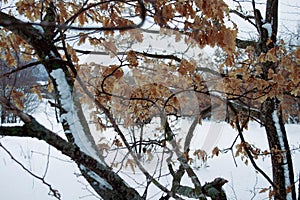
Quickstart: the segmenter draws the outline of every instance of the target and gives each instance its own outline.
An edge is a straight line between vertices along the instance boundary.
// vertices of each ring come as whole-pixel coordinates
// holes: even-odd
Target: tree
[[[21,56],[17,55],[14,55],[18,61],[18,65],[23,66],[23,70],[19,71],[8,66],[4,60],[0,60],[0,68],[2,73],[1,76],[1,84],[0,89],[1,95],[7,98],[12,98],[17,97],[15,100],[24,98],[20,106],[23,107],[25,112],[30,113],[38,106],[39,99],[43,98],[39,92],[38,87],[41,87],[36,83],[39,81],[47,81],[47,77],[39,76],[40,72],[42,72],[42,68],[38,66],[32,66],[33,62],[31,63],[30,68],[24,63],[22,63]],[[11,123],[16,122],[17,116],[9,115],[6,111],[4,106],[1,110],[1,124],[6,123]],[[33,94],[34,92],[39,94]]]
[[[56,103],[50,103],[59,113],[61,122],[68,141],[64,140],[46,128],[30,115],[23,110],[21,100],[18,96],[10,98],[1,94],[0,99],[1,106],[16,115],[24,122],[24,126],[0,127],[0,135],[20,137],[32,137],[43,140],[74,160],[85,178],[103,199],[140,199],[147,198],[149,185],[153,184],[163,192],[161,199],[177,198],[227,199],[222,187],[228,180],[218,177],[212,182],[201,184],[201,177],[197,177],[190,164],[192,155],[205,159],[206,153],[201,150],[190,151],[190,146],[196,125],[205,118],[229,122],[237,131],[242,142],[239,146],[238,152],[244,151],[257,171],[268,180],[273,189],[269,192],[276,199],[296,199],[292,160],[281,111],[283,95],[288,95],[292,98],[299,97],[299,50],[285,51],[284,42],[277,42],[278,16],[278,0],[267,0],[265,20],[252,0],[253,15],[247,16],[237,10],[230,10],[222,0],[212,2],[204,1],[139,1],[103,1],[97,2],[57,1],[20,1],[16,3],[16,12],[10,7],[3,7],[0,13],[0,31],[2,57],[8,66],[15,66],[18,71],[26,67],[20,65],[13,56],[20,52],[25,55],[23,59],[30,62],[35,59],[45,67],[54,89]],[[268,137],[273,170],[273,178],[268,177],[257,165],[254,158],[261,152],[252,148],[243,137],[243,132],[250,120],[256,120],[264,126]],[[147,34],[158,34],[164,37],[171,35],[170,40],[175,43],[181,43],[184,51],[173,52],[169,54],[150,50],[138,51],[135,45],[144,41]],[[220,66],[200,66],[198,60],[186,56],[185,51],[202,48],[208,45],[220,47],[226,56]],[[237,39],[237,28],[233,22],[229,25],[225,22],[231,11],[254,25],[259,35],[257,41]],[[138,168],[144,175],[146,181],[143,195],[128,185],[113,168],[120,165],[129,167],[134,171]],[[117,60],[117,64],[106,65],[97,63],[81,64],[79,54],[100,55],[104,52],[90,51],[82,49],[82,44],[99,48]],[[159,181],[162,176],[160,169],[156,178],[143,166],[143,155],[150,163],[154,158],[154,153],[160,160],[160,166],[166,166],[172,183],[170,188]],[[113,139],[110,145],[102,137],[95,143],[86,115],[88,111],[99,130],[113,129]],[[176,126],[179,119],[190,118],[192,122],[184,138],[177,138]],[[113,152],[117,158],[119,150],[125,151],[121,161],[113,159],[109,167],[109,153]],[[188,176],[194,187],[181,185],[184,174]],[[144,129],[150,125],[158,127],[154,134],[147,135]],[[155,29],[144,29],[146,17]],[[50,188],[53,195],[59,199],[59,192]],[[220,151],[217,147],[213,149],[213,155],[218,155]],[[83,110],[82,105],[89,106],[88,110]]]
[[[274,91],[270,93],[261,100],[261,123],[264,125],[268,139],[271,154],[273,171],[273,175],[274,199],[296,199],[292,161],[291,154],[282,115],[282,104],[280,105],[284,94],[287,94],[297,96],[299,91],[299,82],[294,81],[293,74],[299,77],[299,73],[296,68],[298,64],[296,60],[290,59],[288,64],[281,56],[292,55],[293,53],[289,54],[281,45],[278,45],[277,37],[278,25],[278,0],[273,1],[267,1],[265,17],[264,19],[256,7],[255,1],[252,1],[252,5],[254,12],[255,26],[259,35],[259,39],[256,46],[255,51],[259,61],[254,66],[254,71],[260,70],[259,74],[254,74],[261,80],[272,82],[276,85],[268,86]],[[241,129],[241,125],[236,124],[238,130]],[[293,85],[293,89],[288,87],[289,83]],[[289,71],[288,74],[284,74],[285,70]],[[292,66],[293,70],[287,70]],[[280,42],[283,46],[283,41]],[[264,58],[261,61],[260,58]],[[250,74],[250,79],[252,79]]]

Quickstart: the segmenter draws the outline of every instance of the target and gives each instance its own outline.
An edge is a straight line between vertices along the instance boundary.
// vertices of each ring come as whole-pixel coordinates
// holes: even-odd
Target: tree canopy
[[[204,184],[190,165],[193,161],[193,156],[199,159],[205,159],[207,153],[217,157],[221,150],[217,147],[206,145],[209,152],[199,149],[191,151],[190,146],[196,126],[204,119],[228,122],[238,134],[241,143],[237,145],[236,155],[244,154],[254,167],[270,184],[269,195],[275,199],[296,199],[296,191],[291,152],[284,124],[291,121],[298,123],[300,115],[299,109],[300,83],[300,48],[288,45],[284,40],[278,38],[278,0],[263,1],[263,10],[260,1],[248,1],[250,8],[246,13],[243,1],[234,1],[237,9],[231,9],[223,0],[209,1],[205,0],[167,1],[142,0],[98,1],[71,1],[32,0],[12,2],[3,0],[0,12],[0,45],[1,73],[1,81],[36,65],[43,65],[50,80],[43,86],[28,82],[30,91],[26,91],[17,87],[16,82],[5,82],[6,86],[0,89],[0,102],[2,109],[19,117],[25,125],[0,126],[0,136],[31,137],[45,141],[76,162],[82,174],[100,196],[104,199],[147,199],[149,184],[154,185],[162,191],[162,199],[176,198],[219,199],[226,199],[226,194],[221,187],[229,181],[219,177]],[[44,93],[52,93],[49,103],[58,114],[57,119],[62,125],[67,141],[45,127],[24,109],[25,93],[31,92],[38,95],[40,99],[45,98]],[[243,133],[248,127],[249,121],[254,121],[265,127],[270,149],[265,151],[254,147],[245,140]],[[122,166],[141,171],[145,178],[143,195],[127,184],[118,173]],[[246,40],[238,37],[239,26],[231,19],[231,15],[237,15],[253,26],[257,34],[255,38]],[[271,155],[272,165],[272,177],[268,176],[255,162],[259,155]],[[172,179],[170,186],[160,182],[162,166],[167,167],[168,175]],[[155,162],[161,166],[156,169],[158,176],[152,174],[147,168],[148,162]],[[203,49],[209,46],[214,52],[215,61],[205,57]],[[187,130],[177,129],[181,119],[189,119],[190,125]],[[187,186],[180,183],[186,173],[193,186]],[[49,187],[53,196],[60,199],[59,192]],[[90,121],[95,124],[97,131],[92,130]],[[102,137],[102,132],[108,132],[110,136]],[[146,154],[147,162],[142,159]],[[180,133],[183,137],[177,137]]]

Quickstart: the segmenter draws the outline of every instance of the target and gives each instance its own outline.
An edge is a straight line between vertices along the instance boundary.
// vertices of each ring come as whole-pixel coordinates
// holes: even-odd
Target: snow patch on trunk
[[[102,178],[94,172],[90,170],[83,165],[80,164],[80,169],[86,172],[88,176],[89,176],[95,180],[95,184],[99,184],[99,188],[102,189],[106,189],[113,190],[113,188],[106,180]]]
[[[37,25],[32,25],[35,29],[39,31],[40,34],[44,34],[44,30],[41,26]]]
[[[270,38],[272,35],[272,24],[270,23],[266,23],[262,25],[262,28],[265,28],[267,30],[268,34],[268,38]]]
[[[276,129],[276,130],[278,137],[281,149],[283,152],[283,156],[282,154],[283,160],[282,162],[284,163],[283,167],[285,179],[285,187],[287,188],[291,186],[291,184],[289,176],[289,172],[286,155],[287,150],[285,148],[283,138],[283,134],[280,127],[279,119],[277,115],[277,110],[276,108],[272,114],[272,118],[274,122]],[[292,194],[290,193],[288,193],[286,197],[287,200],[292,200]]]
[[[85,133],[84,130],[83,126],[80,121],[78,116],[76,107],[73,100],[71,89],[68,83],[67,83],[65,75],[62,69],[54,69],[50,74],[55,80],[57,85],[57,89],[59,93],[59,96],[62,108],[67,112],[61,115],[61,121],[65,120],[69,126],[70,130],[65,130],[65,134],[72,133],[73,136],[76,144],[80,149],[82,151],[86,154],[92,157],[102,164],[105,165],[100,159],[88,138]]]

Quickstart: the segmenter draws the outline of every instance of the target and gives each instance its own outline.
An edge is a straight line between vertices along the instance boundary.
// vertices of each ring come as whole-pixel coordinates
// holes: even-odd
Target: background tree
[[[283,42],[277,42],[278,0],[269,0],[265,3],[266,11],[264,19],[253,0],[251,16],[244,15],[237,10],[231,11],[223,0],[213,2],[203,1],[104,1],[97,2],[57,1],[18,1],[13,8],[4,6],[0,13],[2,59],[10,66],[16,66],[17,60],[12,56],[18,51],[25,55],[24,62],[36,60],[45,67],[54,89],[56,103],[49,103],[59,112],[62,125],[68,141],[64,140],[38,122],[22,108],[22,99],[17,97],[10,99],[5,95],[0,96],[1,106],[18,116],[24,122],[24,126],[0,127],[0,135],[34,137],[43,140],[74,160],[84,176],[98,194],[105,199],[140,199],[147,198],[149,184],[153,184],[163,192],[162,199],[176,198],[219,199],[227,199],[222,187],[228,181],[218,177],[213,181],[203,185],[190,165],[192,154],[205,159],[205,152],[200,150],[190,151],[190,146],[196,126],[204,117],[229,122],[237,131],[242,142],[239,146],[238,152],[244,151],[257,171],[267,179],[272,187],[271,194],[276,199],[296,199],[292,161],[283,121],[281,109],[283,95],[299,96],[299,49],[287,52]],[[273,169],[273,178],[268,177],[257,165],[254,159],[259,150],[254,151],[243,137],[243,132],[250,120],[256,120],[265,127],[269,143]],[[150,48],[140,52],[135,45],[144,41],[147,34],[157,33],[159,29],[160,38],[172,35],[174,42],[182,42],[183,48],[170,54],[162,53]],[[220,47],[226,56],[221,66],[201,66],[201,61],[186,56],[185,50],[202,48],[208,45]],[[146,180],[144,193],[140,194],[126,183],[113,168],[120,166],[130,167],[134,171],[138,168],[143,174]],[[256,41],[237,39],[237,27],[233,22],[225,23],[229,18],[230,11],[237,14],[255,26],[259,36]],[[81,64],[79,54],[93,54],[98,55],[103,53],[83,50],[81,45],[93,46],[102,49],[112,57],[116,57],[116,63],[109,65],[95,63]],[[154,176],[145,168],[144,153],[151,162],[155,154],[161,161],[157,163],[161,166],[167,166],[172,185],[168,187],[159,180],[163,175],[158,167],[158,176]],[[113,129],[112,140],[109,144],[104,138],[94,139],[96,133],[92,133],[82,108],[82,104],[89,106],[92,119],[100,130]],[[179,119],[189,118],[192,122],[184,138],[177,138],[177,127]],[[181,185],[184,174],[188,176],[193,186]],[[144,130],[149,124],[157,130],[148,136]],[[50,187],[51,192],[55,197],[60,198],[59,192]],[[111,160],[111,152],[122,160],[115,159]],[[213,154],[218,155],[220,150],[214,147]],[[148,23],[154,28],[146,29]],[[117,154],[121,149],[124,154]]]
[[[45,72],[41,66],[34,66],[34,64],[38,65],[38,62],[34,62],[27,64],[22,61],[22,57],[18,55],[14,55],[18,61],[17,66],[8,66],[6,62],[2,58],[0,62],[1,76],[1,84],[0,89],[1,95],[9,99],[14,99],[17,101],[21,98],[22,102],[20,100],[19,105],[28,113],[32,113],[38,105],[42,97],[40,91],[43,87],[43,83],[47,83],[48,78],[45,74]],[[6,123],[17,123],[17,116],[10,114],[6,112],[6,108],[1,106],[1,124]]]
[[[246,78],[242,78],[247,84],[253,80],[258,81],[254,87],[255,93],[266,97],[260,98],[260,105],[261,111],[258,113],[260,117],[260,121],[265,128],[268,139],[271,154],[273,170],[273,175],[274,199],[296,199],[293,169],[291,154],[286,132],[284,125],[282,113],[282,109],[287,107],[282,103],[284,95],[289,95],[296,98],[299,94],[299,82],[294,79],[294,75],[299,77],[299,73],[297,69],[297,60],[293,60],[290,56],[294,52],[287,52],[284,47],[284,42],[279,43],[277,40],[278,24],[278,1],[267,1],[265,17],[263,18],[256,6],[255,1],[251,1],[254,12],[254,21],[248,20],[255,25],[259,35],[258,40],[252,53],[259,62],[244,63],[243,69],[247,67],[248,74]],[[236,123],[237,128],[241,133],[244,126]],[[283,58],[283,56],[289,57],[289,62]],[[252,103],[244,103],[250,108]],[[259,91],[260,89],[269,90],[268,92]],[[263,85],[266,80],[267,85]]]

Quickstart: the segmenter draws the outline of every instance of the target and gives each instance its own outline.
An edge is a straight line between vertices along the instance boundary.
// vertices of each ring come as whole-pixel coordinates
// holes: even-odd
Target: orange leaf
[[[79,23],[82,27],[83,26],[86,20],[85,21],[85,17],[84,13],[81,13],[78,17]]]
[[[71,47],[68,43],[67,46],[67,50],[71,57],[74,62],[77,63],[79,62],[79,58],[77,56],[76,51],[72,48],[74,47]]]
[[[113,142],[113,144],[117,146],[118,147],[122,147],[123,146],[122,142],[118,139],[115,139]]]
[[[133,51],[129,51],[127,54],[126,60],[130,63],[131,66],[136,67],[137,67],[139,63],[138,63],[136,55],[137,54]]]
[[[54,89],[54,87],[50,79],[49,78],[47,85],[47,90],[49,93],[53,93],[52,92]]]
[[[151,151],[151,149],[148,149],[146,152],[148,157],[147,161],[148,159],[148,161],[152,161],[154,157]]]
[[[22,99],[24,98],[24,93],[16,91],[17,90],[13,90],[11,94],[11,96],[15,105],[18,109],[23,110],[24,108],[24,107]]]
[[[264,188],[260,190],[259,193],[264,193],[268,191],[270,189],[268,188]]]
[[[78,44],[78,45],[82,45],[81,44],[85,43],[85,41],[87,37],[87,35],[83,33],[79,33],[80,38]]]
[[[136,165],[135,161],[132,159],[128,159],[125,165],[125,168],[129,166],[130,166],[130,167],[133,172],[134,173],[135,173],[135,169]]]
[[[221,150],[217,147],[215,147],[212,151],[213,157],[214,155],[218,156],[220,151]]]
[[[39,86],[38,85],[34,85],[32,89],[31,89],[33,93],[37,94],[40,101],[42,98],[42,97],[41,93],[39,89]]]

